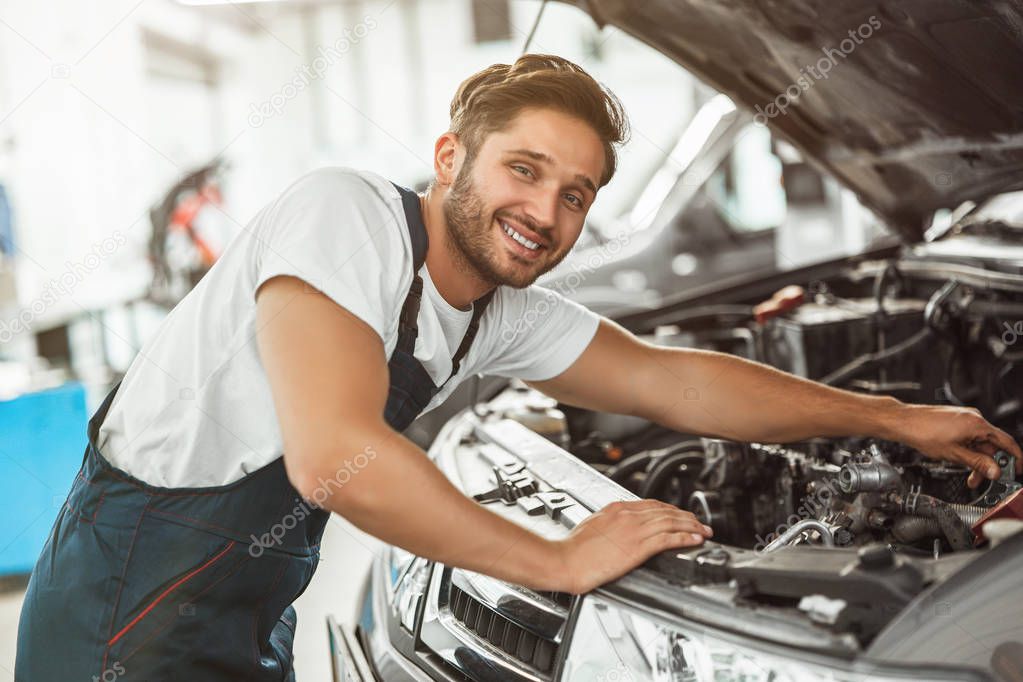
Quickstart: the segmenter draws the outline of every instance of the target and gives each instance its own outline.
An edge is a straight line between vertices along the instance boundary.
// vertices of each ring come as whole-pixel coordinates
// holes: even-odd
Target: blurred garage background
[[[877,235],[872,217],[750,117],[669,60],[615,29],[602,30],[573,6],[524,0],[368,0],[229,3],[197,0],[49,0],[31,3],[0,0],[0,489],[5,522],[0,527],[0,680],[12,679],[17,620],[25,582],[82,458],[87,418],[159,324],[256,212],[298,177],[317,167],[336,165],[367,168],[397,182],[421,189],[431,176],[433,141],[446,130],[449,100],[463,77],[492,63],[514,61],[534,29],[529,50],[559,54],[576,61],[620,96],[631,118],[633,132],[616,177],[592,208],[579,253],[618,240],[629,248],[611,251],[581,280],[567,278],[570,260],[546,282],[606,314],[655,305],[672,292],[757,269],[785,267],[859,250]],[[378,544],[336,516],[329,528],[320,571],[298,604],[297,674],[304,680],[329,679],[325,615],[352,620],[360,578]],[[681,176],[692,191],[666,194]]]

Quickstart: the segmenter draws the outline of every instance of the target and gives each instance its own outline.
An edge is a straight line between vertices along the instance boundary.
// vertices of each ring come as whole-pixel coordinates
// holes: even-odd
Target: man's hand
[[[892,430],[891,439],[902,442],[935,459],[962,464],[972,469],[967,482],[970,488],[976,488],[984,478],[993,480],[999,478],[1001,471],[992,456],[998,451],[1003,449],[1015,458],[1015,469],[1017,474],[1023,472],[1023,453],[1017,443],[1005,432],[987,422],[975,408],[947,406],[910,405],[895,406],[892,416]]]
[[[575,594],[582,594],[627,573],[657,553],[674,548],[699,545],[713,534],[711,528],[700,523],[693,514],[657,500],[641,500],[629,502],[614,502],[584,520],[559,545],[565,583],[562,589]]]

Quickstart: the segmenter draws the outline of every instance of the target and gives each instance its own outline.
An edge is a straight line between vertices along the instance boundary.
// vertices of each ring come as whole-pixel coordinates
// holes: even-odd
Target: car
[[[615,501],[654,497],[691,510],[714,529],[714,539],[698,547],[662,553],[623,577],[582,596],[538,592],[391,548],[371,566],[355,627],[328,620],[337,680],[657,681],[662,680],[1017,680],[1023,668],[1023,492],[1009,455],[999,452],[1002,477],[971,491],[963,467],[929,460],[905,445],[872,438],[817,439],[798,443],[742,443],[673,432],[637,418],[570,408],[516,381],[489,392],[446,421],[427,451],[460,490],[504,516],[551,538],[562,537],[590,514]],[[653,343],[732,352],[831,385],[923,403],[971,405],[1018,440],[1023,436],[1023,55],[1023,8],[1017,3],[883,3],[777,0],[761,3],[710,3],[693,0],[580,0],[574,4],[660,50],[711,85],[857,196],[898,239],[872,244],[861,253],[682,288],[653,307],[616,315],[618,323]]]

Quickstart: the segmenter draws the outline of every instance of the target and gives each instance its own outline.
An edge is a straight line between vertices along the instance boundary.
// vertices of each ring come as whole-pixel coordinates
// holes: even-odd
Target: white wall
[[[0,4],[0,46],[1,138],[13,138],[14,150],[4,165],[2,181],[10,186],[16,214],[16,233],[19,240],[19,295],[26,305],[42,296],[48,282],[84,268],[88,274],[46,308],[39,323],[137,292],[148,276],[141,258],[149,228],[145,211],[169,183],[197,160],[179,149],[160,147],[164,137],[152,128],[146,99],[145,56],[140,32],[148,23],[171,35],[225,45],[229,32],[201,25],[191,13],[159,0],[143,3],[116,1],[89,3],[26,3],[4,0]],[[117,249],[102,249],[102,240],[118,240]],[[97,243],[101,256],[96,264]]]
[[[20,250],[18,280],[20,305],[42,310],[31,319],[39,329],[76,314],[141,295],[150,277],[144,254],[149,231],[147,211],[177,177],[221,151],[230,163],[223,220],[239,230],[258,209],[304,172],[329,163],[367,168],[408,185],[431,176],[433,140],[447,128],[449,102],[458,84],[474,71],[495,62],[517,58],[540,3],[518,0],[512,3],[513,40],[479,45],[473,43],[470,5],[466,0],[361,0],[312,6],[280,3],[241,4],[210,9],[181,6],[171,0],[46,1],[0,0],[0,149],[7,138],[16,143],[11,154],[0,151],[0,177],[13,199]],[[597,34],[592,19],[574,8],[551,3],[531,49],[559,53],[578,62],[619,94],[633,119],[634,135],[624,153],[618,180],[603,191],[593,215],[621,213],[692,113],[692,79],[678,67],[612,29],[602,34],[604,59],[588,54],[584,41]],[[155,81],[150,75],[146,36],[155,34],[216,63],[217,78],[208,100],[195,85]],[[65,292],[47,298],[49,282],[85,272]]]

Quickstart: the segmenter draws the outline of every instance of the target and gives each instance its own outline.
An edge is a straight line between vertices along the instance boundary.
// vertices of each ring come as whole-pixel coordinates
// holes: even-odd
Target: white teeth
[[[511,237],[516,241],[521,244],[532,250],[536,250],[539,246],[539,244],[533,241],[529,240],[509,226],[509,225],[503,222],[500,222],[502,229]]]

